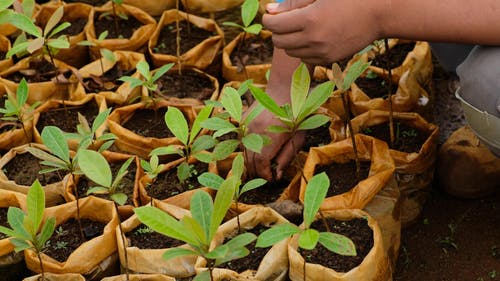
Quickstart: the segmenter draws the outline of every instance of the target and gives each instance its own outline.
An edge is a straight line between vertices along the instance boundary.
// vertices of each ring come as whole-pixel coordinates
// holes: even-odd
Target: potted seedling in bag
[[[347,126],[350,133],[352,143],[353,147],[356,165],[356,174],[358,179],[360,179],[360,161],[358,156],[358,152],[350,118],[351,114],[350,108],[349,101],[348,97],[346,97],[346,93],[350,88],[353,82],[366,70],[369,65],[368,63],[364,63],[359,60],[349,67],[345,76],[345,78],[338,64],[332,64],[332,75],[334,80],[337,87],[340,91],[340,98],[342,99],[344,110],[346,113],[347,118],[346,119]]]
[[[43,216],[45,208],[45,196],[42,187],[38,181],[35,181],[32,185],[28,193],[26,201],[27,210],[26,214],[20,209],[16,207],[10,207],[8,210],[8,221],[11,228],[0,226],[0,232],[10,237],[12,243],[15,247],[15,251],[18,252],[28,249],[33,249],[38,257],[39,265],[41,269],[41,279],[46,280],[41,254],[47,242],[54,232],[56,220],[52,217],[48,218],[43,222]]]
[[[328,231],[322,232],[310,227],[312,224],[327,193],[329,186],[329,180],[326,174],[322,173],[314,176],[309,182],[304,202],[303,221],[303,229],[300,228],[290,223],[280,224],[273,227],[265,231],[258,236],[256,247],[269,247],[295,234],[299,235],[298,244],[300,248],[308,250],[314,249],[318,242],[331,251],[338,254],[348,256],[356,256],[356,249],[354,243],[348,237]],[[304,259],[303,270],[303,280],[306,281],[306,262]],[[320,213],[321,219],[324,219]]]
[[[112,51],[106,48],[99,48],[99,51],[101,56],[99,59],[102,73],[102,77],[103,76],[105,72],[103,63],[103,59],[105,59],[109,61],[114,63],[116,61],[116,57],[114,55]],[[105,40],[109,33],[106,29],[105,31],[104,31],[100,34],[99,35],[97,39],[96,38],[97,43],[95,43],[91,41],[85,40],[78,43],[78,45],[87,46],[92,46],[97,47],[99,42],[100,43],[104,40]]]
[[[241,37],[236,48],[236,55],[246,78],[244,79],[250,79],[247,72],[245,60],[241,57],[241,50],[244,45],[245,47],[245,41],[249,34],[255,35],[259,35],[262,29],[262,25],[258,23],[252,24],[258,12],[259,8],[259,0],[245,0],[241,7],[241,17],[243,25],[238,24],[233,22],[224,22],[223,25],[235,27],[240,29],[243,31],[243,35]]]
[[[165,115],[165,123],[169,129],[180,142],[183,145],[171,145],[154,149],[151,153],[151,155],[155,154],[159,156],[164,155],[177,155],[184,159],[177,167],[177,175],[180,183],[185,186],[190,183],[186,181],[197,173],[190,161],[192,157],[201,162],[206,163],[210,163],[212,160],[212,156],[206,151],[214,147],[217,141],[211,135],[199,135],[202,129],[201,124],[204,121],[209,117],[212,111],[212,106],[205,106],[198,114],[190,129],[188,123],[188,122],[182,112],[177,107],[169,107]]]
[[[249,254],[249,250],[245,247],[256,239],[255,235],[251,233],[246,233],[238,235],[227,242],[212,249],[211,244],[216,234],[217,230],[225,216],[227,211],[231,204],[238,179],[229,176],[221,185],[213,202],[211,197],[205,191],[198,191],[192,196],[190,206],[191,216],[185,216],[179,221],[175,219],[168,214],[153,207],[147,206],[136,208],[135,212],[140,221],[155,231],[167,236],[186,242],[193,249],[177,248],[173,248],[166,251],[163,257],[169,259],[181,256],[191,255],[195,255],[208,260],[208,270],[200,271],[193,280],[200,281],[214,281],[214,276],[213,272],[215,267],[226,262],[244,257]]]
[[[100,153],[90,150],[83,149],[78,151],[78,159],[80,167],[85,176],[94,182],[98,185],[89,189],[87,192],[88,195],[93,194],[107,194],[113,200],[116,212],[118,213],[118,205],[124,205],[127,201],[127,195],[121,191],[121,181],[128,171],[127,172],[128,167],[134,158],[132,157],[123,163],[113,180],[113,176],[107,160]],[[125,250],[125,266],[126,280],[129,281],[128,270],[128,258]],[[122,235],[122,243],[125,249],[125,239]],[[121,222],[119,221],[120,232],[123,233],[121,226]]]
[[[314,129],[324,125],[330,120],[328,116],[315,113],[319,108],[330,96],[335,86],[333,82],[329,81],[323,83],[319,85],[310,92],[310,76],[306,66],[303,62],[295,71],[292,78],[290,95],[291,99],[291,104],[287,104],[280,106],[267,94],[261,89],[251,85],[249,87],[255,99],[270,112],[275,115],[277,119],[281,121],[282,125],[270,126],[267,131],[273,133],[286,133],[292,141],[294,151],[298,151],[293,140],[298,131]]]
[[[241,153],[238,153],[234,159],[232,165],[231,174],[230,176],[234,177],[237,181],[233,200],[235,205],[237,221],[238,229],[238,233],[242,233],[239,217],[239,207],[238,207],[240,196],[244,193],[262,186],[266,183],[266,180],[259,178],[254,179],[247,181],[242,187],[242,178],[244,174],[244,159]],[[212,173],[206,172],[198,177],[199,182],[203,185],[213,189],[218,190],[220,186],[225,180],[221,177]]]

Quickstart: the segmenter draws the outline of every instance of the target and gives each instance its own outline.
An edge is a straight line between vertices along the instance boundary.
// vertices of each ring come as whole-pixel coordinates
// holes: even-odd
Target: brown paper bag
[[[180,61],[183,66],[197,68],[202,70],[207,68],[211,64],[222,47],[224,35],[223,32],[214,20],[200,17],[195,15],[188,14],[174,9],[172,10],[164,11],[160,20],[154,32],[149,40],[148,47],[149,53],[156,68],[168,63],[178,63],[179,61],[176,54],[164,54],[155,52],[153,47],[157,46],[160,35],[163,28],[179,19],[179,21],[188,21],[199,28],[209,31],[216,34],[206,39],[191,49],[181,55]],[[171,36],[176,36],[173,32]]]
[[[2,35],[0,35],[0,52],[4,53],[4,55],[11,49],[11,45],[10,40],[6,37]],[[4,71],[13,65],[13,62],[12,58],[10,58],[0,57],[0,72],[2,72]],[[2,28],[1,25],[0,28]]]
[[[45,279],[43,280],[52,281],[85,281],[85,279],[81,274],[77,274],[71,273],[61,274],[45,273],[44,275]],[[39,274],[34,276],[28,277],[23,279],[23,281],[35,281],[42,280],[41,278],[41,274]]]
[[[250,34],[240,33],[236,38],[224,47],[223,51],[222,60],[223,64],[222,69],[222,74],[224,78],[228,81],[244,81],[250,79],[252,79],[254,83],[263,84],[267,84],[266,73],[271,68],[271,64],[251,65],[246,65],[246,75],[244,71],[238,72],[237,67],[232,63],[231,58],[231,54],[237,47],[239,43],[243,37],[248,38],[255,36]],[[272,34],[271,32],[266,30],[262,30],[259,35],[263,39],[269,38]]]
[[[356,143],[358,152],[358,156],[361,161],[370,161],[370,170],[368,178],[361,181],[353,188],[348,192],[338,195],[326,198],[321,206],[321,210],[330,210],[356,208],[364,208],[373,198],[382,189],[389,184],[394,174],[394,162],[391,158],[387,144],[374,138],[361,135],[356,135]],[[342,141],[319,147],[311,148],[303,168],[303,178],[301,182],[300,201],[303,202],[308,180],[313,177],[317,166],[322,165],[327,165],[334,162],[343,163],[350,161],[354,159],[353,145],[350,138]]]
[[[0,189],[0,208],[17,207],[25,211],[26,205],[26,195],[18,192],[15,192],[3,189]],[[13,259],[16,255],[14,251],[14,247],[11,243],[8,238],[0,239],[0,266],[4,267],[3,266],[16,263],[22,260],[22,255],[17,255],[18,257]]]
[[[133,51],[137,51],[148,41],[156,27],[156,21],[150,15],[138,8],[124,4],[117,6],[117,12],[125,13],[128,16],[134,17],[144,25],[134,31],[130,38],[115,38],[105,39],[101,41],[96,40],[100,34],[96,34],[94,23],[94,15],[104,13],[112,13],[112,6],[110,1],[108,3],[100,7],[92,9],[89,15],[89,21],[85,29],[86,39],[96,45],[90,47],[90,57],[94,60],[100,57],[100,49],[105,48],[114,51],[120,50]]]
[[[110,132],[116,135],[117,138],[115,142],[116,147],[125,152],[135,154],[144,159],[148,159],[151,151],[156,148],[173,144],[181,144],[179,140],[175,137],[167,138],[162,138],[144,137],[129,130],[121,125],[133,117],[134,113],[137,110],[149,108],[154,109],[163,108],[174,105],[170,102],[165,100],[160,100],[153,104],[147,104],[143,102],[121,107],[114,110],[108,118],[107,122]],[[177,106],[185,115],[188,120],[188,124],[194,121],[196,114],[191,106]],[[159,116],[160,120],[163,120],[163,116]],[[167,130],[167,126],[165,124],[165,130]]]
[[[154,17],[162,16],[160,15],[166,10],[170,9],[175,8],[176,2],[175,4],[175,0],[161,0],[151,1],[131,0],[124,0],[123,2],[128,5],[136,7],[144,11],[150,15]]]
[[[42,257],[44,269],[47,272],[62,274],[65,273],[78,273],[84,275],[91,273],[95,276],[95,269],[104,270],[99,266],[103,262],[117,251],[117,244],[115,230],[118,225],[118,216],[115,210],[113,202],[90,196],[80,200],[80,217],[106,223],[103,234],[84,243],[72,253],[65,262],[59,262],[52,258],[42,253]],[[77,212],[76,205],[73,201],[62,205],[46,209],[44,215],[45,218],[53,217],[56,218],[56,227],[62,224],[72,218],[76,218]],[[28,269],[36,272],[40,272],[40,268],[37,256],[35,252],[31,250],[25,250],[25,258]],[[113,265],[108,263],[108,267]]]
[[[30,188],[30,186],[20,185],[15,182],[8,177],[3,170],[3,167],[7,165],[9,161],[10,161],[19,154],[29,153],[26,149],[27,146],[35,147],[42,150],[47,151],[46,147],[39,144],[31,143],[16,147],[10,150],[0,158],[0,189],[18,192],[26,195]],[[45,194],[45,203],[47,207],[55,206],[64,202],[63,192],[64,186],[67,180],[68,176],[63,174],[63,177],[60,182],[53,183],[43,187]]]
[[[438,133],[438,126],[424,120],[421,116],[416,113],[398,113],[394,112],[394,119],[410,125],[421,131],[429,134],[428,138],[423,145],[418,153],[408,153],[390,149],[390,155],[394,160],[396,167],[395,175],[401,194],[401,221],[404,226],[415,220],[421,212],[426,198],[433,182],[435,163],[437,155]],[[371,110],[353,119],[352,122],[354,132],[360,132],[362,128],[370,127],[377,124],[388,123],[389,117],[389,113],[384,111]]]
[[[196,260],[196,256],[184,256],[167,260],[163,259],[163,254],[168,249],[141,249],[131,245],[125,235],[120,230],[117,226],[116,231],[118,246],[118,250],[122,267],[127,266],[130,271],[138,273],[145,273],[149,274],[158,273],[165,274],[172,277],[179,278],[189,277],[195,275],[194,265]],[[190,214],[189,211],[157,200],[153,201],[154,206],[178,219]],[[132,231],[142,223],[135,214],[122,223],[123,232],[127,233]],[[125,264],[125,258],[124,254],[126,248],[128,259],[128,265]],[[121,241],[122,237],[127,242],[125,250]],[[186,243],[180,248],[190,248]]]
[[[272,247],[263,258],[256,271],[252,270],[248,270],[244,272],[238,273],[240,279],[247,278],[251,280],[285,280],[288,275],[288,258],[287,247],[288,239],[285,239]],[[255,207],[245,212],[239,216],[240,224],[243,229],[249,230],[261,224],[269,227],[275,224],[280,224],[288,222],[288,221],[272,209],[264,207]],[[237,219],[233,218],[220,226],[215,236],[211,246],[212,249],[223,243],[224,239],[238,234],[238,228]],[[198,273],[206,268],[207,261],[203,258],[199,257],[196,263],[196,269]],[[214,274],[219,275],[226,271],[235,272],[228,269],[216,268]]]
[[[78,45],[78,43],[86,39],[84,29],[80,33],[67,37],[70,44],[69,49],[60,49],[54,57],[76,68],[80,67],[88,63],[89,58],[87,46]],[[64,15],[60,22],[73,22],[79,19],[83,19],[88,20],[88,16],[92,8],[92,6],[82,3],[70,3],[64,5]],[[36,24],[42,27],[45,26],[52,14],[62,3],[50,2],[40,6],[41,7],[35,16]]]
[[[337,272],[332,269],[316,264],[306,263],[306,281],[357,281],[361,280],[384,281],[392,280],[392,274],[390,269],[389,262],[383,247],[383,238],[377,221],[365,212],[357,209],[345,209],[343,210],[327,211],[323,212],[324,216],[346,221],[357,218],[366,218],[370,227],[373,231],[373,247],[367,255],[361,264],[345,273]],[[303,274],[304,258],[298,253],[298,235],[294,235],[290,240],[288,245],[288,249],[290,264],[290,279],[296,281],[303,280],[304,272]]]
[[[84,79],[93,76],[101,77],[103,73],[108,71],[116,65],[121,69],[127,71],[133,70],[140,61],[145,61],[145,56],[141,53],[126,51],[115,51],[114,54],[116,61],[112,62],[104,58],[100,58],[78,69],[77,76],[79,77],[74,76],[73,79]],[[114,91],[102,91],[94,94],[97,94],[103,96],[108,104],[118,105],[122,105],[140,96],[140,88],[131,88],[129,82],[124,82]],[[71,90],[74,94],[74,100],[82,99],[88,92],[81,83],[75,84]],[[141,74],[136,71],[131,76],[142,80]],[[75,96],[77,92],[80,96]]]
[[[176,281],[176,279],[162,274],[130,274],[129,277],[128,281]],[[127,281],[126,276],[127,275],[123,274],[122,275],[103,278],[102,281]]]
[[[218,12],[226,10],[237,6],[242,4],[244,0],[214,0],[210,1],[198,0],[181,0],[184,8],[189,11],[200,13],[207,13]]]

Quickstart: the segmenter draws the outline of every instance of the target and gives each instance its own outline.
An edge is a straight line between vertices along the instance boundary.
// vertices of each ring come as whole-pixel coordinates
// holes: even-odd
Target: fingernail
[[[279,6],[281,4],[277,3],[269,3],[268,5],[267,3],[266,9],[268,12],[272,12],[276,10]]]

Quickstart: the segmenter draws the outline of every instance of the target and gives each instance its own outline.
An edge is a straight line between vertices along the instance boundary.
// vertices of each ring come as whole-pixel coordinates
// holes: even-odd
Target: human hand
[[[282,12],[290,11],[294,9],[297,9],[302,8],[314,2],[316,0],[287,0],[283,1],[277,1],[277,3],[271,3],[267,4],[266,9],[268,13],[273,14],[278,14]]]
[[[305,140],[305,135],[301,132],[297,133],[292,140],[289,134],[283,133],[279,134],[266,132],[266,129],[272,125],[281,125],[281,122],[275,118],[273,114],[266,110],[265,110],[250,124],[249,129],[251,133],[266,134],[271,138],[271,144],[265,146],[260,153],[255,153],[247,150],[246,154],[247,172],[252,176],[259,176],[269,181],[273,181],[281,179],[285,170],[303,145]],[[254,107],[257,103],[256,101],[253,105]]]
[[[348,57],[367,46],[377,39],[382,38],[383,29],[379,22],[385,5],[380,5],[381,1],[364,1],[338,0],[334,1],[328,0],[299,0],[293,1],[289,0],[277,6],[272,4],[269,13],[264,15],[262,21],[265,27],[273,33],[273,42],[275,47],[282,49],[290,56],[299,58],[304,62],[312,64],[328,64]],[[302,6],[288,11],[289,5]]]

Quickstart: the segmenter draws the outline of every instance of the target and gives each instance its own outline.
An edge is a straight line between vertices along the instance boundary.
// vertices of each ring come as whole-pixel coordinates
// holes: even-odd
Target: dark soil
[[[304,250],[300,249],[299,251],[308,263],[313,263],[328,267],[338,272],[347,272],[360,264],[372,248],[374,243],[373,238],[373,232],[365,219],[355,219],[348,221],[341,221],[330,218],[326,219],[331,232],[340,234],[346,236],[352,240],[356,247],[357,256],[345,256],[339,255],[330,251],[318,243],[316,247],[312,250]],[[323,221],[314,221],[311,227],[321,232],[327,231]]]
[[[6,54],[8,53],[1,51],[0,52],[0,61],[6,59]]]
[[[71,25],[62,31],[58,33],[58,36],[61,35],[75,36],[83,32],[84,28],[88,21],[88,19],[86,18],[81,18],[73,19],[70,21],[64,19],[64,18],[60,21],[63,22],[67,21],[71,23]],[[40,26],[40,23],[37,24]]]
[[[262,186],[244,193],[243,193],[239,199],[240,203],[251,204],[266,204],[271,203],[276,201],[287,187],[290,182],[282,180],[280,181],[271,183],[269,182]]]
[[[95,118],[99,112],[99,108],[95,100],[79,106],[65,106],[65,108],[62,104],[59,108],[51,109],[47,111],[41,113],[38,121],[36,125],[37,130],[41,133],[45,126],[55,126],[59,127],[62,131],[67,132],[76,132],[77,125],[79,124],[78,117],[78,113],[82,114],[85,117],[89,124],[92,124]]]
[[[126,237],[128,238],[130,246],[134,246],[140,249],[164,249],[176,247],[185,244],[185,243],[179,240],[171,238],[156,232],[152,230],[145,225],[141,224],[130,232],[126,233]]]
[[[180,53],[182,54],[188,51],[196,46],[205,40],[216,34],[212,32],[201,28],[184,20],[179,22],[180,36]],[[154,52],[157,53],[172,55],[177,55],[177,40],[176,36],[177,33],[176,22],[173,22],[164,26],[161,31],[158,40],[156,47],[153,48]]]
[[[58,182],[62,180],[65,174],[64,172],[59,172],[61,173],[54,172],[43,174],[39,174],[39,170],[46,168],[39,164],[41,160],[37,158],[30,153],[24,153],[22,154],[18,154],[5,165],[3,169],[8,178],[13,181],[17,184],[27,186],[31,186],[34,181],[38,179],[42,186]]]
[[[409,52],[411,52],[415,47],[415,42],[408,43],[398,44],[391,48],[389,54],[389,64],[391,69],[401,66]],[[372,65],[382,68],[387,69],[387,52],[383,54],[377,55],[372,61]]]
[[[68,0],[64,2],[71,3],[83,3],[88,4],[92,6],[101,6],[107,3],[109,1],[107,0]]]
[[[206,75],[196,71],[188,69],[182,69],[182,76],[176,71],[172,71],[157,80],[158,88],[160,92],[159,96],[166,98],[172,97],[183,98],[193,98],[202,101],[209,99],[215,90],[213,83]]]
[[[356,174],[356,164],[354,160],[344,163],[332,163],[327,166],[320,166],[317,168],[316,175],[322,172],[326,172],[330,180],[330,187],[327,193],[327,197],[329,197],[342,194],[351,190],[357,185],[359,181],[368,178],[370,166],[371,162],[367,161],[360,161],[360,173],[359,178]]]
[[[44,253],[60,262],[65,262],[72,252],[85,242],[103,234],[105,225],[107,224],[87,219],[81,219],[82,226],[85,240],[81,237],[77,220],[73,219],[70,219],[56,228],[54,233],[48,242],[48,246],[45,248]]]
[[[152,109],[142,109],[136,110],[129,120],[126,121],[122,126],[132,131],[137,134],[145,137],[164,138],[174,137],[166,125],[164,120],[164,116],[168,108],[161,108],[156,111]]]
[[[97,77],[92,75],[89,77],[83,79],[83,83],[88,93],[98,93],[102,91],[116,91],[124,82],[118,79],[124,76],[131,76],[136,69],[128,70],[124,70],[120,68],[118,64],[115,64],[112,68],[107,71],[102,75]]]
[[[60,72],[54,65],[44,60],[40,61],[36,60],[31,60],[28,69],[21,70],[4,77],[5,78],[11,81],[19,83],[24,77],[28,83],[32,83],[45,82],[49,81],[57,76]]]
[[[243,25],[241,18],[241,8],[238,4],[234,7],[220,12],[215,12],[215,20],[224,33],[224,39],[226,43],[231,42],[237,35],[241,33],[241,29],[235,27],[227,26],[222,23],[227,22],[231,22]],[[210,17],[210,15],[205,15],[205,17]]]
[[[254,241],[245,247],[250,251],[250,254],[240,259],[234,260],[218,266],[218,268],[224,268],[232,270],[236,272],[241,273],[247,270],[257,270],[262,260],[267,253],[271,247],[263,248],[259,248],[255,247],[257,241]],[[260,224],[247,231],[252,233],[258,236],[261,233],[269,228]],[[229,241],[224,241],[225,244]]]
[[[120,38],[130,38],[135,31],[143,25],[139,20],[132,16],[128,15],[128,19],[123,19],[117,16],[118,30],[115,30],[115,21],[112,15],[101,16],[101,14],[96,13],[94,17],[94,23],[96,36],[107,30],[108,34],[107,39]]]
[[[404,123],[400,122],[395,122],[394,135],[395,133],[395,142],[393,146],[390,145],[390,135],[388,123],[385,123],[374,126],[369,127],[362,130],[363,133],[369,135],[386,142],[390,147],[392,149],[408,153],[419,152],[422,146],[425,142],[429,136],[429,134],[421,131]]]
[[[9,208],[3,207],[1,208],[0,209],[0,226],[1,226],[5,227],[10,228],[10,226],[8,222],[7,215],[8,209]],[[7,235],[0,233],[0,240],[7,238]]]
[[[366,77],[361,77],[357,78],[355,82],[358,87],[368,96],[373,99],[374,98],[382,98],[386,99],[388,96],[389,85],[389,81],[383,78],[378,76],[371,78]],[[398,83],[391,83],[391,94],[395,94],[398,89]]]
[[[208,164],[199,162],[194,164],[195,174],[185,182],[186,183],[181,184],[177,176],[177,168],[171,169],[163,173],[159,174],[155,182],[151,185],[146,187],[147,194],[155,199],[162,200],[181,193],[201,187],[202,186],[198,183],[197,176],[202,174],[204,172],[208,171]]]
[[[132,202],[135,181],[135,177],[137,168],[133,160],[127,170],[128,172],[123,178],[117,191],[125,193],[127,197],[126,205],[133,205],[133,200]],[[79,198],[87,197],[87,192],[90,187],[94,187],[98,185],[91,181],[87,177],[83,176],[78,179],[77,188]],[[113,175],[113,179],[115,178],[116,174],[121,167],[124,162],[115,162],[109,164]],[[109,200],[112,200],[108,194],[93,194],[94,196],[102,198]]]
[[[320,127],[315,129],[309,130],[306,133],[305,139],[305,143],[302,149],[302,151],[306,151],[307,152],[309,151],[311,147],[317,147],[329,144],[332,141],[331,136],[329,130],[330,122],[328,122],[328,123]]]
[[[271,63],[272,59],[273,51],[273,47],[272,38],[263,39],[260,37],[256,36],[249,38],[242,43],[240,47],[236,47],[231,54],[231,60],[233,64],[238,67],[238,71],[243,71],[243,66],[265,64]]]

